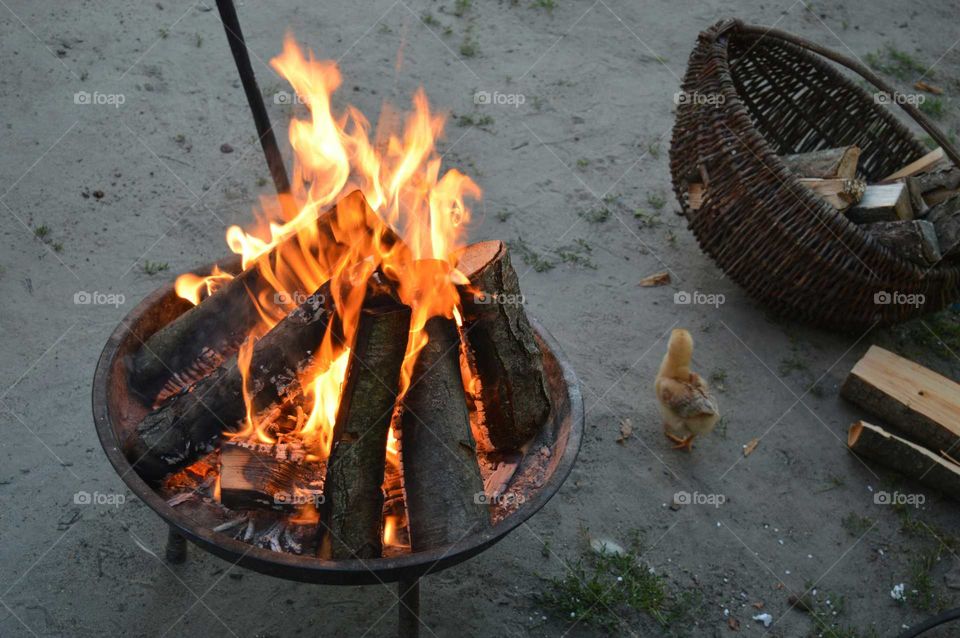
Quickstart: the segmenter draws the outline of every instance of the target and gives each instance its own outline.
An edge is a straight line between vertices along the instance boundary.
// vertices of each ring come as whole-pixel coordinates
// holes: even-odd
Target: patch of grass
[[[550,590],[540,595],[540,602],[568,622],[577,622],[601,627],[612,633],[637,614],[649,616],[662,628],[674,630],[689,624],[702,604],[699,592],[691,591],[673,592],[666,578],[655,573],[640,561],[643,540],[638,535],[630,550],[621,555],[588,553],[581,557],[564,576],[550,580]]]
[[[508,246],[512,252],[519,255],[524,264],[532,268],[537,272],[545,272],[554,268],[556,264],[550,260],[546,259],[529,246],[521,237],[512,241],[508,241]]]
[[[145,260],[141,267],[144,273],[151,276],[170,269],[169,263],[164,262],[153,262],[149,260]]]
[[[169,30],[166,28],[161,28],[157,31],[161,39],[167,39],[169,35]]]
[[[659,212],[650,213],[642,209],[636,209],[634,212],[634,218],[639,220],[641,226],[648,227],[652,227],[659,226],[662,222]]]
[[[781,376],[787,376],[794,372],[808,370],[808,363],[802,358],[798,352],[794,351],[788,357],[784,357],[780,362],[778,366],[778,370]]]
[[[453,35],[453,30],[451,26],[446,26],[443,30],[442,34],[446,37]]]
[[[890,329],[890,334],[903,349],[918,353],[925,350],[930,351],[943,360],[953,360],[954,353],[960,352],[960,312],[948,309],[931,316],[911,321],[894,327]]]
[[[576,161],[576,163],[577,167],[583,169],[589,166],[590,160],[586,158],[581,158]]]
[[[268,182],[267,178],[261,176],[257,178],[256,183],[257,187],[262,187],[266,186]]]
[[[935,565],[940,561],[941,555],[938,549],[919,552],[910,562],[910,575],[908,580],[910,589],[906,597],[913,607],[922,611],[929,610],[937,606],[939,599],[933,579],[932,572]]]
[[[659,211],[665,206],[666,202],[666,198],[662,194],[658,193],[651,193],[647,195],[647,202],[654,210]]]
[[[661,151],[659,141],[653,142],[648,145],[647,149],[648,153],[651,157],[655,159],[659,159]]]
[[[195,40],[194,40],[196,48],[201,48],[203,44],[203,39],[202,35],[198,34],[195,34]]]
[[[554,252],[562,262],[580,266],[591,269],[596,269],[596,266],[588,256],[592,251],[592,247],[582,238],[576,240],[571,244],[557,248]]]
[[[841,519],[841,524],[846,531],[852,536],[859,537],[866,533],[874,524],[874,520],[869,517],[861,516],[855,512],[851,512]]]
[[[836,489],[845,485],[845,479],[841,476],[835,475],[831,475],[828,480],[826,486],[815,491],[815,493],[822,493]],[[865,529],[869,529],[870,525],[868,523]],[[849,516],[856,516],[852,512]]]
[[[475,40],[471,35],[467,34],[461,44],[459,50],[461,55],[468,58],[475,57],[479,52],[479,48]]]
[[[496,218],[501,222],[505,222],[512,216],[512,212],[504,209],[496,212]]]
[[[378,33],[383,34],[388,34],[392,33],[392,30],[388,24],[381,22],[378,26]]]
[[[611,210],[605,206],[592,208],[586,211],[581,211],[578,215],[590,223],[602,223],[608,221],[612,215]]]
[[[878,71],[905,81],[917,75],[926,74],[932,78],[932,72],[928,72],[925,66],[920,63],[909,54],[887,45],[887,48],[866,54],[864,60],[869,66]]]
[[[62,242],[52,242],[51,245],[52,249],[56,252],[59,253],[63,252],[64,248],[64,246]]]
[[[427,11],[422,14],[421,19],[424,24],[431,27],[440,27],[440,22],[435,18],[431,12]]]
[[[669,246],[675,246],[677,241],[677,237],[675,233],[672,229],[668,229],[665,234],[665,238]]]
[[[41,240],[45,240],[52,232],[49,226],[42,224],[34,228],[34,235]]]
[[[556,8],[556,4],[555,0],[534,0],[533,7],[547,10],[548,12],[552,12]]]
[[[472,4],[471,0],[455,0],[455,3],[453,12],[455,16],[459,17],[463,17],[469,10]]]
[[[489,115],[483,115],[465,114],[457,117],[456,122],[458,126],[465,127],[471,126],[478,127],[491,126],[494,122],[494,118]]]
[[[935,119],[941,119],[945,112],[945,102],[940,98],[936,97],[928,98],[919,104],[919,110],[931,117]]]

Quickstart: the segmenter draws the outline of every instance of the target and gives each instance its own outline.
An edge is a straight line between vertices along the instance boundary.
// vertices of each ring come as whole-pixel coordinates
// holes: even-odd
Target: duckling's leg
[[[684,443],[685,439],[682,438],[665,431],[665,436],[669,439],[675,443],[680,444]]]
[[[671,437],[672,440],[676,440],[677,444],[672,449],[680,449],[685,450],[688,452],[692,452],[692,443],[696,435],[692,434],[684,439],[674,439],[674,437]]]

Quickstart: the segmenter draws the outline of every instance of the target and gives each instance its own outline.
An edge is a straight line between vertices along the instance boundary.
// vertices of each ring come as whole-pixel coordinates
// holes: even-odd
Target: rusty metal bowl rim
[[[190,520],[175,509],[135,472],[123,452],[110,414],[108,396],[112,367],[121,345],[139,319],[155,307],[173,288],[172,281],[148,295],[124,317],[105,344],[97,364],[92,390],[92,403],[95,426],[102,446],[111,464],[131,491],[175,530],[203,549],[235,564],[266,574],[302,582],[353,585],[387,583],[421,576],[447,568],[473,557],[496,543],[540,510],[557,492],[571,471],[580,448],[584,423],[584,408],[578,379],[554,338],[532,317],[531,324],[561,371],[569,404],[570,427],[561,460],[542,486],[518,509],[488,530],[468,536],[451,546],[399,556],[373,559],[325,560],[262,549],[208,529],[195,527]],[[195,270],[200,274],[210,272],[213,264]],[[223,267],[232,260],[226,259],[214,263]]]

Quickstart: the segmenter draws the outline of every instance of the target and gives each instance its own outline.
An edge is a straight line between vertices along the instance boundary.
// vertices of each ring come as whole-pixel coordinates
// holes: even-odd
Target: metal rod
[[[282,196],[290,194],[290,184],[279,147],[259,88],[253,70],[233,0],[216,0],[217,5],[231,51],[236,64],[247,100],[252,114],[263,151],[278,194]]]
[[[165,555],[167,562],[174,564],[181,564],[185,562],[187,555],[187,542],[185,537],[180,533],[174,527],[170,526],[168,532]]]
[[[420,622],[420,577],[415,577],[410,579],[403,579],[398,582],[398,593],[400,598],[399,609],[398,638],[418,638]]]

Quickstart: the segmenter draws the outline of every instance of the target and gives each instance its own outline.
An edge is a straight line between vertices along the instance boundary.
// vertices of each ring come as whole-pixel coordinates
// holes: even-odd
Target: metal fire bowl
[[[172,282],[149,295],[123,319],[107,341],[97,365],[92,392],[93,413],[98,436],[110,462],[131,491],[174,529],[198,546],[228,561],[259,572],[295,581],[342,585],[376,584],[415,578],[450,567],[474,556],[496,543],[542,508],[557,492],[570,472],[580,447],[584,424],[584,410],[578,379],[554,339],[538,322],[531,320],[544,356],[544,364],[552,405],[551,413],[518,469],[517,476],[522,476],[525,467],[532,464],[543,445],[551,449],[549,463],[538,487],[525,488],[526,500],[518,509],[488,530],[471,535],[451,546],[394,557],[363,560],[324,560],[261,549],[199,526],[172,507],[134,471],[121,450],[121,441],[148,411],[129,390],[125,362],[148,336],[186,310],[189,305],[175,295]],[[223,269],[234,272],[240,268],[237,259],[226,259],[216,263]],[[204,275],[211,271],[212,265],[194,271]]]

